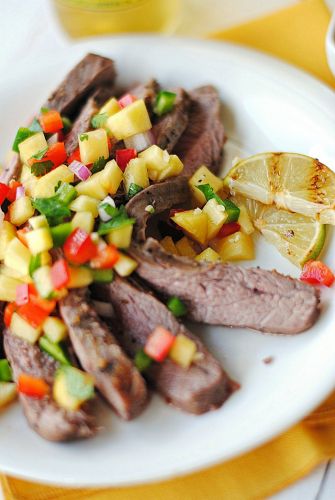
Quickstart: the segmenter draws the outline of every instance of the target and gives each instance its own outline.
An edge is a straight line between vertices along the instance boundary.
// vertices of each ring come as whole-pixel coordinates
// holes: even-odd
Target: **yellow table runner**
[[[239,500],[262,499],[284,488],[305,475],[322,462],[335,456],[335,392],[321,407],[301,423],[267,444],[251,452],[228,462],[192,475],[156,484],[126,488],[96,489],[66,489],[39,485],[3,476],[1,478],[6,500],[54,500],[58,499],[71,500],[140,500]],[[322,0],[304,0],[291,7],[249,23],[213,35],[213,38],[245,44],[275,55],[305,69],[335,87],[335,80],[328,69],[324,48],[325,35],[330,16]]]

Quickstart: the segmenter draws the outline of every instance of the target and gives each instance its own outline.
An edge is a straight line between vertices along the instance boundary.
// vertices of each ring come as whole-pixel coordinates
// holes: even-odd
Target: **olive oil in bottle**
[[[80,37],[94,35],[113,33],[134,32],[161,32],[170,33],[174,31],[179,23],[181,11],[181,0],[53,0],[56,11],[63,27],[68,34],[73,37]]]

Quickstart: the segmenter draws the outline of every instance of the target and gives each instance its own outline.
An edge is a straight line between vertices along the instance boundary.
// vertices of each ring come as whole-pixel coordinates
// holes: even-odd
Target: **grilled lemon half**
[[[323,224],[330,224],[335,225],[335,173],[316,159],[304,155],[293,153],[262,153],[240,161],[233,167],[225,178],[224,183],[230,190],[232,194],[237,193],[267,205],[275,204],[278,208],[287,210],[313,218]]]

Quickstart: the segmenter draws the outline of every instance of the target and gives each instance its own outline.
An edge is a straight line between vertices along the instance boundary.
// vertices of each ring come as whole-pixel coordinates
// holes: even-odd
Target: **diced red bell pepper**
[[[67,158],[67,155],[65,147],[64,142],[58,142],[52,145],[51,145],[47,152],[45,156],[45,160],[50,160],[54,164],[54,168],[59,166],[65,162]]]
[[[20,241],[26,246],[28,246],[27,244],[26,235],[29,231],[29,229],[28,227],[24,227],[24,228],[17,230],[17,236]]]
[[[29,302],[32,304],[37,306],[42,309],[48,313],[48,316],[55,309],[56,305],[56,301],[54,300],[50,300],[41,298],[38,293],[34,285],[35,284],[29,284]]]
[[[62,129],[63,127],[63,122],[61,116],[59,112],[55,110],[49,110],[41,115],[39,118],[39,121],[42,128],[43,132],[48,133],[54,133]]]
[[[20,393],[33,398],[38,399],[42,399],[50,393],[50,387],[43,379],[34,377],[27,374],[23,373],[19,376],[17,386]]]
[[[93,269],[108,269],[113,267],[119,259],[120,255],[117,249],[114,245],[104,245],[100,247],[97,247],[98,249],[97,255],[91,260],[90,264]]]
[[[240,225],[236,222],[231,222],[229,223],[223,224],[223,225],[217,235],[218,238],[222,238],[228,236],[237,232],[240,230]]]
[[[70,274],[69,267],[65,259],[58,259],[53,265],[51,269],[51,280],[54,287],[57,290],[67,286],[70,280]]]
[[[301,281],[308,282],[306,283],[313,284],[323,285],[329,287],[334,283],[335,276],[332,271],[325,264],[320,261],[310,260],[304,266],[300,277]]]
[[[136,97],[129,93],[128,93],[124,95],[118,100],[118,103],[121,109],[122,109],[136,101],[137,99]]]
[[[116,162],[119,167],[123,172],[127,166],[128,162],[132,159],[133,159],[137,157],[137,153],[135,149],[120,149],[116,151]]]
[[[30,166],[31,166],[37,163],[43,163],[47,161],[52,161],[53,167],[51,168],[56,168],[65,162],[67,158],[67,154],[65,148],[64,142],[57,142],[49,147],[42,159],[31,158],[28,162]]]
[[[9,328],[13,314],[17,309],[17,307],[15,303],[8,303],[5,308],[4,313],[4,323],[7,328]]]
[[[70,263],[79,264],[83,264],[89,261],[94,258],[97,254],[97,247],[92,240],[90,235],[80,228],[76,228],[67,238],[63,247],[65,256]]]
[[[22,185],[20,182],[13,180],[11,180],[9,184],[9,190],[7,194],[7,198],[10,202],[14,202],[16,199],[16,193],[17,187],[21,186]]]
[[[44,323],[45,319],[49,316],[49,312],[39,306],[40,305],[34,304],[31,300],[29,302],[19,307],[17,311],[20,316],[24,319],[34,328],[39,328]]]
[[[8,193],[10,189],[9,186],[3,183],[0,183],[0,205],[2,205],[2,204],[7,197]]]
[[[150,335],[147,340],[146,344],[144,348],[144,352],[153,359],[158,362],[162,362],[167,356],[175,340],[175,336],[168,330],[161,326],[158,326]]]
[[[80,150],[78,146],[73,152],[74,153],[71,153],[67,159],[67,162],[69,166],[73,161],[81,161],[80,154]]]
[[[28,303],[29,301],[29,289],[28,284],[24,283],[22,283],[16,287],[16,299],[15,301],[18,306],[21,306]]]

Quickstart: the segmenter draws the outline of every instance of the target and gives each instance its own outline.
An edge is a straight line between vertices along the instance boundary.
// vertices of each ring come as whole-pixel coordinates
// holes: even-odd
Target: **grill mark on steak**
[[[190,98],[186,91],[182,88],[178,88],[173,91],[176,93],[176,100],[173,109],[159,118],[155,123],[152,129],[153,134],[155,138],[155,142],[161,149],[166,149],[171,152],[181,137],[189,122],[189,112],[191,103]]]
[[[139,263],[136,273],[157,291],[167,296],[176,295],[187,304],[189,318],[194,321],[223,326],[246,327],[269,333],[294,334],[302,332],[313,326],[319,315],[319,293],[315,288],[290,277],[282,275],[275,271],[269,271],[258,268],[245,269],[236,265],[216,263],[217,264],[200,263],[184,257],[176,256],[166,253],[156,240],[149,238],[142,247],[133,245],[129,252]]]
[[[36,399],[20,394],[19,397],[26,417],[29,424],[39,435],[48,440],[53,441],[65,441],[80,438],[87,438],[93,436],[97,431],[92,414],[90,412],[91,403],[84,405],[79,411],[69,411],[59,407],[50,394],[42,399]],[[9,330],[4,330],[4,344],[6,355],[12,367],[14,379],[17,383],[20,374],[25,373],[35,377],[44,379],[48,384],[52,385],[55,373],[59,365],[55,360],[40,350],[38,346],[33,345],[9,332]]]
[[[99,318],[95,310],[86,300],[83,294],[76,292],[70,292],[60,303],[60,313],[68,328],[71,341],[76,354],[83,368],[94,377],[96,386],[107,401],[122,418],[128,420],[135,418],[143,411],[148,401],[148,395],[144,379],[133,365],[131,361],[124,353],[109,329]]]
[[[191,105],[189,113],[189,122],[187,127],[173,151],[173,153],[177,154],[184,163],[184,169],[182,174],[188,177],[192,176],[198,167],[205,164],[214,173],[218,173],[221,163],[224,140],[225,136],[220,114],[221,102],[217,91],[212,85],[207,85],[192,90],[189,94],[191,98]]]
[[[151,79],[146,83],[137,85],[128,90],[128,93],[139,99],[143,99],[144,100],[149,113],[152,117],[155,102],[157,94],[160,90],[160,86],[156,79]]]
[[[152,205],[155,209],[155,213],[160,213],[175,206],[179,206],[179,207],[187,201],[189,196],[189,190],[187,180],[185,177],[175,177],[163,182],[151,185],[141,191],[136,195],[127,203],[126,208],[128,215],[136,219],[135,228],[135,237],[140,241],[144,241],[146,237],[146,227],[151,214],[145,211],[146,205]]]
[[[44,106],[58,111],[62,114],[70,116],[75,112],[78,105],[91,91],[103,86],[111,88],[115,81],[116,73],[114,63],[111,59],[94,54],[87,54],[67,75],[63,81],[51,95],[46,102]]]
[[[232,392],[232,383],[217,361],[206,349],[201,342],[186,329],[156,297],[134,284],[117,276],[112,283],[103,287],[98,287],[98,292],[106,297],[108,292],[116,315],[116,320],[121,326],[120,340],[129,354],[133,357],[138,350],[144,347],[146,340],[150,334],[158,325],[162,325],[174,334],[182,333],[190,338],[196,343],[198,352],[202,354],[188,369],[184,369],[168,358],[162,363],[155,363],[147,370],[146,375],[150,382],[161,395],[175,406],[190,413],[200,414],[221,406]]]

